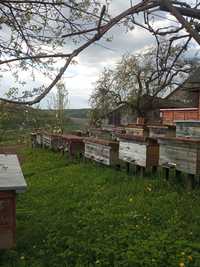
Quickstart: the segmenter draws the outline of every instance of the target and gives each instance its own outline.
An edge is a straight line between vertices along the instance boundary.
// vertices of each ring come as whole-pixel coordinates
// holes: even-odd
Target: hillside
[[[65,109],[65,113],[68,117],[77,118],[84,118],[84,119],[88,118],[88,113],[89,113],[91,109],[67,109],[66,111]]]
[[[44,129],[51,130],[57,125],[56,115],[55,110],[49,110],[37,109],[30,107],[21,105],[7,104],[9,103],[4,104],[0,103],[0,142],[3,143],[16,142],[16,140],[23,141],[29,134],[32,130],[36,128],[40,128]],[[83,129],[87,127],[88,121],[87,117],[88,109],[70,109],[65,111],[64,128],[65,132],[76,130]]]
[[[6,130],[22,129],[24,128],[28,129],[37,128],[47,128],[51,125],[55,125],[55,110],[49,110],[37,109],[30,107],[18,105],[10,104],[0,104],[0,128]],[[65,123],[68,124],[71,122],[71,124],[78,124],[82,125],[86,122],[88,115],[89,109],[69,109],[65,111],[65,119],[66,119]]]

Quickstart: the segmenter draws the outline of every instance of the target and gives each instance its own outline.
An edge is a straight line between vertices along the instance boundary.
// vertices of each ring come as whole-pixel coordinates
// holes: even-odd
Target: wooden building
[[[162,107],[160,110],[161,117],[162,119],[162,123],[165,125],[174,125],[176,120],[200,120],[200,68],[197,69],[197,70],[193,72],[185,82],[170,94],[166,97],[166,100],[170,100],[176,101],[181,100],[182,104],[182,107],[178,107],[172,108],[168,107],[163,109]]]
[[[98,139],[90,137],[91,138],[87,138],[84,140],[85,144],[85,158],[90,159],[108,166],[116,166],[118,163],[119,143],[114,141],[101,139]]]
[[[157,124],[162,123],[162,110],[178,108],[187,108],[189,105],[189,103],[185,103],[177,99],[173,99],[173,97],[169,98],[163,98],[147,96],[143,96],[140,109],[143,109],[147,111],[145,117],[146,118],[138,117],[138,112],[130,106],[126,104],[122,105],[121,105],[107,114],[107,115],[102,118],[101,123],[102,128],[107,129],[107,128],[126,127],[129,125],[140,124],[148,123],[149,124]]]
[[[25,181],[16,155],[7,155],[1,154],[0,157],[0,249],[9,249],[15,246],[16,236],[16,194],[21,193],[25,191],[27,186]]]

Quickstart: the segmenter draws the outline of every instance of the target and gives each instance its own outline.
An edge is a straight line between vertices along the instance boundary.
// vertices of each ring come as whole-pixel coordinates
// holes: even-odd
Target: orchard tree
[[[5,77],[9,76],[9,80],[13,83],[6,94],[7,98],[0,98],[3,101],[15,103],[32,105],[38,103],[47,95],[63,76],[69,66],[79,54],[99,40],[115,26],[119,24],[124,24],[128,30],[133,30],[137,26],[145,29],[155,36],[158,50],[160,49],[160,36],[166,36],[170,39],[169,46],[180,40],[183,48],[187,48],[186,47],[192,38],[200,45],[199,27],[198,20],[200,19],[199,0],[191,0],[189,5],[186,1],[156,0],[140,0],[138,4],[133,4],[134,1],[130,1],[130,7],[124,10],[114,17],[109,14],[109,4],[111,0],[100,1],[86,0],[20,0],[1,0],[0,3],[0,54],[1,76]],[[173,23],[167,27],[160,28],[156,22],[161,11],[169,13],[175,17],[179,24]],[[142,14],[143,22],[140,16],[138,20],[138,14]],[[21,79],[24,76],[29,79]],[[102,6],[102,1],[106,4]],[[31,78],[34,82],[29,82]],[[29,83],[25,86],[26,81]]]
[[[108,68],[103,71],[96,83],[94,91],[91,96],[90,101],[93,111],[92,116],[94,120],[104,115],[121,104],[127,104],[132,110],[137,111],[138,116],[144,116],[153,108],[157,108],[158,102],[158,98],[164,97],[176,88],[188,75],[192,71],[199,65],[196,59],[188,59],[185,52],[180,44],[173,46],[169,46],[167,39],[163,39],[160,43],[159,51],[157,47],[148,48],[145,52],[134,55],[124,55],[114,68]]]

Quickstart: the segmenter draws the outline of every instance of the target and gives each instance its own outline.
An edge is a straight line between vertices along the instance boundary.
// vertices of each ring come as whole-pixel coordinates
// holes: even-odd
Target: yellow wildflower
[[[189,261],[192,261],[193,259],[191,255],[189,255],[188,258]]]
[[[182,262],[180,262],[179,265],[179,267],[185,267],[185,264]]]

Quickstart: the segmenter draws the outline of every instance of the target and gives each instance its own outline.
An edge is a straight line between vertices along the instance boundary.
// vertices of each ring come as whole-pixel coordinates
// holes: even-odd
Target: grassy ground
[[[26,160],[23,164],[23,171],[28,184],[28,191],[18,196],[17,203],[17,249],[8,251],[0,252],[0,267],[21,267],[90,266],[169,267],[200,266],[200,190],[186,192],[181,188],[170,185],[166,182],[157,178],[145,179],[130,177],[121,172],[87,163],[76,164],[68,161],[58,154],[46,151],[26,149],[23,154]]]

